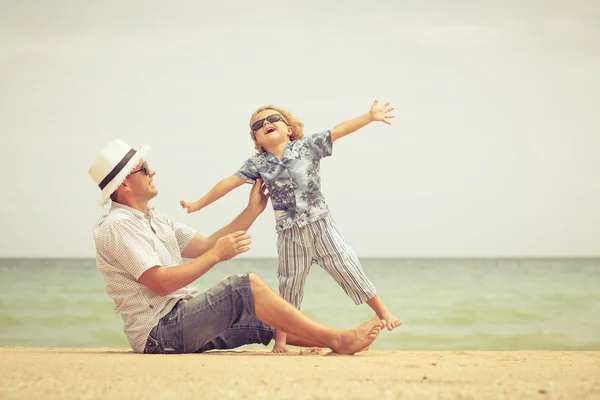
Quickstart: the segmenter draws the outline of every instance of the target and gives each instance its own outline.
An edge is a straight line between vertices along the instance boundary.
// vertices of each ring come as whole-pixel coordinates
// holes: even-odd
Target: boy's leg
[[[372,343],[385,325],[385,321],[381,320],[377,317],[365,322],[353,329],[344,331],[330,328],[313,321],[276,293],[254,274],[250,273],[249,275],[254,304],[255,313],[258,319],[274,328],[279,329],[304,341],[314,342],[319,347],[326,347],[342,354],[353,354],[364,349]]]
[[[384,304],[379,295],[375,295],[374,297],[367,301],[367,303],[379,317],[386,320],[387,328],[390,331],[402,325],[402,321],[391,314],[387,309]]]
[[[281,296],[286,300],[297,308],[300,309],[303,300],[305,284],[313,259],[312,251],[305,243],[302,228],[293,227],[278,234],[277,244],[278,252],[278,268],[279,290]],[[279,353],[288,352],[286,345],[287,341],[286,337],[286,333],[280,330],[276,330],[274,335],[275,343],[273,352]]]
[[[305,283],[311,266],[313,262],[313,253],[311,248],[305,244],[302,228],[294,227],[278,234],[277,244],[278,254],[278,275],[280,295],[297,308],[300,310],[304,294]]]
[[[366,302],[380,318],[386,320],[388,330],[392,330],[403,323],[388,311],[373,285],[365,274],[356,254],[332,218],[328,217],[318,221],[319,232],[314,232],[315,238],[315,251],[317,263],[338,283],[349,297],[358,305]]]

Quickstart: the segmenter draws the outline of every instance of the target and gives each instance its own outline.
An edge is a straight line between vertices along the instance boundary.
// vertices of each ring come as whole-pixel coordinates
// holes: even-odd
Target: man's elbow
[[[160,296],[164,296],[168,295],[173,292],[173,291],[168,283],[168,280],[163,267],[156,267],[146,272],[140,276],[139,281],[141,283],[149,289],[156,294]]]
[[[160,280],[154,282],[154,283],[150,289],[156,294],[160,296],[166,296],[172,293],[174,290],[165,278]]]
[[[173,291],[161,285],[157,286],[159,287],[151,288],[151,289],[154,293],[160,296],[166,296],[173,292]]]

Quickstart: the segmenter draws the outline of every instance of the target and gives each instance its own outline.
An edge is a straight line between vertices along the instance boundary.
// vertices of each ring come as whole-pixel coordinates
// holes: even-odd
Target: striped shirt
[[[100,218],[94,229],[97,268],[104,278],[107,293],[115,302],[115,311],[121,315],[124,323],[124,331],[133,350],[139,353],[143,352],[148,335],[161,318],[168,313],[179,299],[192,297],[197,289],[187,286],[164,296],[158,295],[137,280],[147,270],[155,266],[171,267],[183,263],[181,254],[196,234],[196,230],[185,225],[175,222],[150,207],[147,218],[142,212],[113,201],[109,212]]]

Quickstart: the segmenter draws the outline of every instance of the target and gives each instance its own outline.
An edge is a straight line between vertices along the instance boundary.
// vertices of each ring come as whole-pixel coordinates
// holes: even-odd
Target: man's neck
[[[142,202],[136,202],[135,199],[122,199],[124,200],[118,202],[121,204],[127,206],[141,212],[146,216],[148,216],[148,201]]]

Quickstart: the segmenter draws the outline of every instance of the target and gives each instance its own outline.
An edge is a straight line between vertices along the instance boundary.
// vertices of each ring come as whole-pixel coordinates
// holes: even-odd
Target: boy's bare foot
[[[396,328],[402,325],[402,321],[388,313],[382,315],[382,319],[384,319],[387,323],[387,327],[388,331],[391,331]]]
[[[189,214],[193,212],[197,211],[201,208],[198,203],[199,202],[191,202],[183,200],[181,200],[180,203],[181,207],[187,209],[187,213]]]
[[[376,314],[383,320],[387,321],[386,325],[388,330],[391,331],[396,328],[402,325],[402,321],[393,316],[387,309],[383,303],[379,295],[376,295],[366,302]]]
[[[275,342],[274,346],[272,350],[273,353],[288,353],[289,351],[285,343],[281,343]]]
[[[339,347],[333,350],[338,353],[343,354],[353,354],[360,351],[371,344],[377,337],[385,325],[386,322],[378,317],[374,317],[370,320],[365,322],[354,329],[341,332],[341,339]]]

